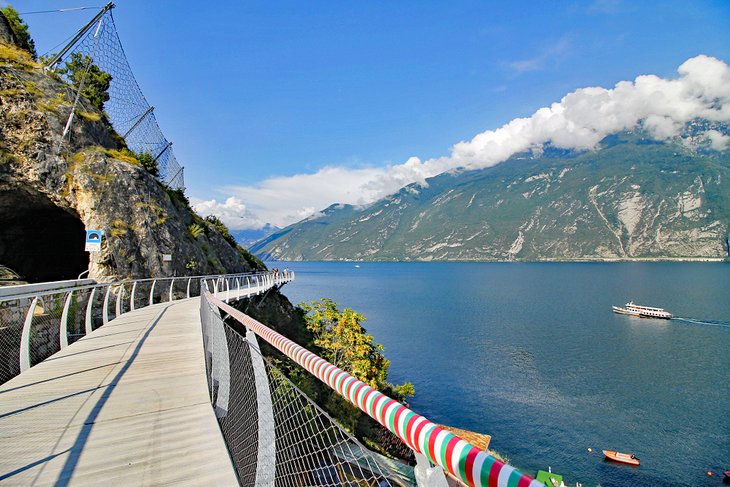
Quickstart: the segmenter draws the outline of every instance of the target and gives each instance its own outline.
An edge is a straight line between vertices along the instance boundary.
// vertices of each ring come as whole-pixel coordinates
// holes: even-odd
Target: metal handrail
[[[282,273],[264,272],[244,272],[246,273],[149,278],[90,284],[87,279],[75,285],[64,282],[54,289],[31,292],[22,292],[25,286],[18,286],[19,294],[5,293],[0,299],[0,350],[5,358],[0,364],[0,384],[21,373],[69,344],[69,338],[76,339],[89,333],[95,328],[109,323],[111,314],[115,318],[127,312],[154,304],[156,298],[161,302],[170,302],[182,295],[183,299],[191,297],[191,284],[198,283],[192,294],[198,297],[208,281],[225,283],[228,289],[225,301],[234,300],[292,280],[293,274],[286,278]],[[151,283],[149,296],[138,294],[139,284]],[[241,283],[245,280],[255,280],[258,285],[242,288]],[[40,340],[42,347],[33,347],[32,342]],[[42,328],[33,333],[35,321]],[[164,282],[166,287],[160,286],[155,294],[155,285]],[[186,284],[175,290],[176,281]],[[235,292],[231,292],[232,283],[237,283]],[[12,358],[17,352],[17,360]],[[48,308],[55,308],[51,313]],[[70,332],[71,328],[78,333]]]
[[[424,457],[434,465],[438,465],[456,478],[470,486],[513,487],[545,487],[541,483],[446,430],[380,392],[259,322],[223,302],[210,293],[204,292],[202,298],[226,313],[316,377],[340,395],[394,434],[413,451],[420,463]]]

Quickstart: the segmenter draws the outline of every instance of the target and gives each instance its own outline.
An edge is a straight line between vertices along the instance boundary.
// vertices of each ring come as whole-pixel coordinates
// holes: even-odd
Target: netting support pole
[[[154,111],[154,107],[150,106],[138,119],[133,125],[122,137],[122,138],[126,139],[130,133],[134,131],[144,120],[148,115]]]
[[[73,47],[92,27],[96,22],[100,20],[106,12],[114,8],[116,6],[110,1],[92,20],[83,27],[65,47],[48,62],[47,67],[52,68],[61,61],[61,60]]]
[[[165,147],[161,150],[153,160],[153,162],[155,162],[172,146],[172,142],[168,142]]]
[[[253,368],[256,391],[258,418],[258,447],[256,473],[256,486],[274,487],[276,462],[275,427],[271,394],[268,378],[264,361],[259,348],[255,333],[247,328],[246,339],[249,345],[253,350],[250,354]]]

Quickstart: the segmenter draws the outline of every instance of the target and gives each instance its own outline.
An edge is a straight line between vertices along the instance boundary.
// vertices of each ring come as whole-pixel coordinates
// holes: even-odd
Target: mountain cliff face
[[[182,192],[166,188],[127,151],[121,138],[113,131],[103,114],[82,96],[69,136],[61,137],[76,93],[66,83],[37,64],[28,52],[8,43],[11,39],[5,36],[6,43],[0,43],[0,228],[0,262],[31,281],[72,279],[87,268],[94,278],[115,278],[201,274],[246,271],[259,266],[253,257],[230,244],[217,230],[192,212]],[[104,238],[101,252],[88,254],[84,251],[85,229],[103,229]],[[164,259],[165,254],[171,255],[171,261]]]
[[[730,225],[730,157],[727,151],[719,152],[687,147],[686,143],[653,141],[638,134],[625,133],[605,138],[599,150],[578,154],[549,150],[538,156],[526,154],[483,170],[441,175],[428,180],[427,186],[412,185],[366,208],[334,204],[317,216],[288,227],[255,245],[249,250],[270,258],[288,260],[585,260],[651,258],[722,258],[728,256],[726,239]]]

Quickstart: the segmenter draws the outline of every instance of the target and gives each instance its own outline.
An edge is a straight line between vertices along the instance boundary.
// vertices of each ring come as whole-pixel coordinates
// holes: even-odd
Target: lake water
[[[550,466],[574,486],[577,480],[591,486],[722,485],[722,471],[730,469],[730,263],[366,263],[280,263],[273,266],[294,269],[297,279],[282,289],[293,303],[328,297],[367,316],[365,327],[385,348],[385,354],[391,361],[390,382],[411,381],[417,390],[409,405],[432,421],[492,435],[491,447],[531,475]],[[662,307],[685,319],[665,320],[642,319],[611,313],[611,305],[629,302]],[[635,453],[643,462],[639,468],[604,461],[601,448]]]

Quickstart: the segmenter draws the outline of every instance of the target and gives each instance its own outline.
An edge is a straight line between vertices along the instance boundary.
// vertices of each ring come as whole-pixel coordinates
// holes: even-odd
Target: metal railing
[[[113,319],[127,312],[154,304],[199,296],[206,287],[222,300],[227,301],[246,295],[257,294],[291,279],[294,275],[267,272],[224,275],[153,278],[104,283],[96,283],[91,280],[13,286],[0,288],[0,385]]]
[[[323,412],[260,355],[257,338],[263,339],[395,435],[414,452],[417,462],[414,474],[419,486],[445,486],[456,482],[475,486],[526,487],[544,487],[542,484],[414,412],[250,317],[226,304],[218,297],[206,292],[201,299],[201,320],[203,324],[207,371],[212,403],[241,481],[246,485],[397,485],[408,484],[392,465],[388,466],[348,435],[344,439],[341,429]],[[222,313],[231,317],[244,326],[247,331],[245,338],[223,321]],[[302,405],[294,408],[278,406],[294,402]]]

